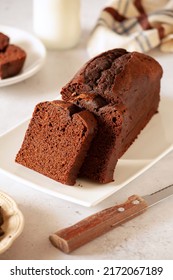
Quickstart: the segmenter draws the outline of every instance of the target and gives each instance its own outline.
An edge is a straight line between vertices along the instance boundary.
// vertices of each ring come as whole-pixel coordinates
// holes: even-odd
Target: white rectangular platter
[[[118,162],[114,173],[115,181],[104,185],[99,184],[81,179],[77,180],[76,186],[69,186],[61,184],[38,173],[15,163],[15,157],[22,143],[29,121],[26,121],[14,128],[5,134],[0,136],[0,169],[14,179],[24,184],[53,196],[69,201],[85,206],[89,207],[97,204],[127,185],[130,182],[149,168],[170,151],[173,149],[173,131],[172,127],[173,117],[173,100],[165,97],[161,101],[159,109],[159,113],[155,115],[146,127],[141,133],[138,138]]]

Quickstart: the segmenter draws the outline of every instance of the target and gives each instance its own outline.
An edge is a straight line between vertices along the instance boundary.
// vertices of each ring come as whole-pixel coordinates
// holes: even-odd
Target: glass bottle
[[[35,34],[40,38],[48,49],[67,49],[76,46],[79,41],[80,37],[81,30],[80,23],[80,0],[33,0],[33,26]]]

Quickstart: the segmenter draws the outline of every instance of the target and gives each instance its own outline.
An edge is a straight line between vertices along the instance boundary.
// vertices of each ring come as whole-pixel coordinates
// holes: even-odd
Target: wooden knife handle
[[[143,198],[136,195],[132,195],[134,196],[130,196],[126,202],[103,210],[86,218],[71,226],[60,230],[55,233],[50,235],[49,239],[54,246],[58,248],[65,253],[69,253],[90,241],[103,234],[127,221],[144,212],[147,208],[147,204]]]

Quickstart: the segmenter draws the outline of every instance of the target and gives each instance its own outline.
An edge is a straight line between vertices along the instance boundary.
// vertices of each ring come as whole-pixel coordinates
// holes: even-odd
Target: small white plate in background
[[[21,72],[17,75],[16,76],[4,79],[0,79],[0,87],[11,85],[22,81],[30,77],[39,71],[43,65],[45,60],[46,55],[46,51],[45,47],[42,42],[33,35],[25,31],[12,27],[1,25],[0,26],[0,32],[4,33],[6,35],[10,38],[10,44],[14,44],[20,47],[25,51],[27,55],[25,63],[23,68]]]

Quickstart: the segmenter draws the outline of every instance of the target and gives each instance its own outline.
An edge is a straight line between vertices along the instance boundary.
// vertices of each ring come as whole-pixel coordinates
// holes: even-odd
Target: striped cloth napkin
[[[90,56],[92,57],[106,50],[116,48],[124,48],[130,51],[146,52],[160,45],[160,49],[165,52],[173,52],[173,0],[159,0],[155,1],[149,0],[114,0],[108,2],[107,6],[102,10],[98,19],[95,27],[91,34],[87,47]]]

